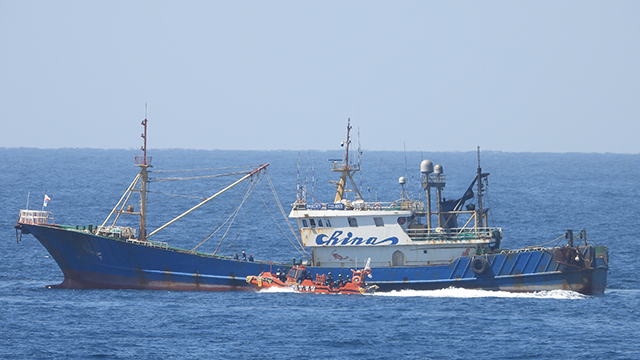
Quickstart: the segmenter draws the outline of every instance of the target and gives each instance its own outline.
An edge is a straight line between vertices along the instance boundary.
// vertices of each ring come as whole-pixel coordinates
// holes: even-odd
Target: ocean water
[[[586,229],[592,241],[609,246],[610,264],[608,287],[603,296],[587,296],[565,291],[516,294],[474,290],[403,291],[362,296],[310,295],[284,291],[223,293],[114,290],[65,290],[46,287],[61,282],[63,275],[45,249],[30,235],[17,242],[14,227],[21,208],[41,209],[45,192],[51,199],[47,210],[52,211],[57,223],[73,225],[101,224],[139,170],[132,163],[137,150],[58,149],[54,150],[0,148],[0,231],[4,244],[0,253],[0,358],[99,358],[180,359],[184,358],[345,359],[386,359],[409,358],[434,359],[636,359],[640,357],[640,289],[638,252],[640,155],[519,153],[483,152],[481,162],[483,171],[490,173],[487,199],[492,225],[503,227],[503,248],[517,248],[554,241],[568,229]],[[296,183],[306,184],[309,195],[327,203],[333,198],[333,174],[326,159],[341,158],[342,152],[152,150],[153,179],[175,175],[156,170],[210,168],[269,163],[268,174],[286,211],[296,197]],[[363,152],[362,174],[355,177],[368,201],[388,201],[400,198],[399,176],[407,176],[406,190],[412,197],[425,199],[419,187],[419,163],[424,158],[443,165],[448,182],[443,196],[460,198],[475,175],[477,160],[475,152],[451,153],[423,152]],[[274,217],[283,228],[286,224],[274,207],[263,205],[269,197],[267,181],[261,181],[236,218],[237,226],[229,230],[219,249],[225,256],[244,249],[258,259],[287,261],[299,255],[274,224]],[[156,240],[191,249],[215,231],[247,186],[242,184],[236,193],[225,195],[159,233]],[[198,199],[163,195],[167,193],[208,197],[230,181],[227,177],[196,184],[181,181],[150,183],[149,226],[152,230],[197,203]],[[211,253],[220,243],[220,231],[198,249]]]

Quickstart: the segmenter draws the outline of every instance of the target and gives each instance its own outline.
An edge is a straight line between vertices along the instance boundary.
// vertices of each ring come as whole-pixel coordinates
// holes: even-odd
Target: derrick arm
[[[265,164],[233,183],[217,193],[206,199],[197,205],[193,207],[177,217],[150,233],[146,238],[148,238],[180,219],[202,206],[208,202],[237,185],[243,181],[251,177],[260,171],[266,168],[270,164]]]

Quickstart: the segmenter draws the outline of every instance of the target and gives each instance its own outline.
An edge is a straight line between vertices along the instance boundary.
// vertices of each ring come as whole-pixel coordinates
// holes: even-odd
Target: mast
[[[487,173],[482,173],[480,162],[480,146],[478,146],[477,149],[478,166],[477,171],[477,181],[478,205],[477,216],[479,217],[476,222],[476,226],[480,225],[480,227],[488,227],[488,216],[487,211],[483,207],[483,203],[482,203],[484,187],[483,186],[482,179],[487,177],[491,174]]]
[[[143,125],[144,131],[141,135],[143,139],[143,146],[140,148],[143,152],[143,156],[135,156],[135,165],[141,168],[139,176],[141,185],[140,190],[140,226],[138,239],[143,241],[147,239],[146,232],[146,199],[148,176],[148,168],[151,167],[151,157],[147,157],[146,153],[147,143],[147,124],[148,122],[146,114],[146,104],[145,107],[145,118],[141,124]]]
[[[347,135],[346,141],[341,142],[345,149],[345,155],[344,164],[338,164],[334,163],[334,167],[331,171],[336,171],[341,173],[340,181],[334,182],[337,189],[334,203],[337,203],[344,199],[344,193],[346,191],[346,183],[348,178],[358,199],[362,199],[362,196],[353,179],[352,175],[359,170],[359,166],[355,163],[353,166],[349,164],[349,146],[351,142],[350,137],[350,131],[352,128],[350,124],[350,118],[348,118]]]

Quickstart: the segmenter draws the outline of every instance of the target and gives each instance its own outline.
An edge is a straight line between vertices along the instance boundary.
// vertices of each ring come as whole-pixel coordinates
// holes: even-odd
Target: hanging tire
[[[471,260],[471,262],[470,266],[472,271],[477,275],[483,274],[484,273],[488,271],[489,265],[487,261],[484,257],[476,257]]]

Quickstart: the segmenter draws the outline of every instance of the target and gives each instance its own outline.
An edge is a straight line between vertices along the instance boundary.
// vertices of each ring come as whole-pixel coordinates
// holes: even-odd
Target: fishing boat
[[[360,170],[360,162],[349,158],[351,124],[347,122],[344,159],[334,159],[331,170],[340,174],[333,200],[308,202],[300,190],[288,217],[298,226],[297,239],[306,258],[305,269],[317,274],[351,275],[351,269],[356,268],[358,259],[370,258],[372,279],[368,284],[377,286],[379,291],[410,289],[428,290],[452,287],[523,292],[550,290],[570,290],[585,294],[604,294],[608,269],[608,247],[589,244],[587,232],[583,229],[576,234],[570,229],[564,235],[565,243],[546,247],[534,246],[516,250],[501,249],[503,229],[489,226],[487,209],[482,206],[488,173],[482,172],[478,148],[478,168],[471,184],[460,199],[446,200],[441,196],[447,181],[442,167],[424,159],[420,165],[422,187],[427,200],[411,199],[404,190],[405,178],[398,179],[404,193],[400,199],[388,202],[365,201],[352,176]],[[247,171],[242,178],[155,230],[148,232],[146,225],[146,200],[148,176],[151,160],[146,154],[146,131],[147,119],[142,122],[144,129],[143,156],[136,156],[135,163],[140,172],[102,225],[94,227],[56,225],[52,213],[45,211],[23,210],[15,227],[18,240],[25,234],[32,234],[49,252],[63,272],[65,278],[57,287],[68,288],[150,289],[223,291],[228,290],[254,290],[253,286],[246,281],[247,277],[271,271],[274,265],[290,272],[292,263],[264,261],[241,261],[217,254],[179,248],[150,239],[155,234],[215,198],[221,193],[248,179],[257,180],[269,164]],[[125,215],[139,216],[139,228],[116,226],[118,218]],[[134,192],[140,195],[140,204],[136,209],[128,202]],[[109,224],[112,215],[116,219]]]
[[[247,276],[246,281],[258,291],[275,288],[289,288],[296,292],[324,294],[361,294],[372,293],[379,287],[376,285],[367,285],[366,280],[367,276],[371,277],[371,269],[368,261],[364,268],[357,270],[351,269],[352,276],[348,276],[343,280],[341,274],[338,279],[334,279],[331,272],[327,274],[313,274],[311,269],[301,264],[294,264],[286,275],[280,268],[274,275],[271,271],[263,272],[256,276]]]
[[[259,183],[269,164],[255,166],[231,173],[242,177],[151,232],[147,228],[147,196],[152,157],[147,156],[147,131],[148,119],[142,120],[143,130],[143,156],[135,156],[135,164],[141,170],[101,225],[73,226],[56,224],[50,211],[22,210],[15,228],[18,243],[24,234],[31,234],[45,247],[62,271],[64,278],[60,284],[50,286],[56,288],[85,289],[126,289],[223,291],[232,290],[253,290],[245,281],[247,275],[259,273],[268,269],[273,262],[253,261],[220,255],[217,248],[211,253],[199,251],[198,247],[201,243],[190,249],[175,247],[166,242],[155,240],[156,234],[233,188],[244,182],[251,182],[253,189]],[[124,216],[138,217],[139,228],[117,225]],[[139,204],[132,200],[139,194]],[[217,174],[211,177],[221,177]]]
[[[482,206],[488,174],[483,172],[480,165],[480,150],[478,146],[478,165],[475,177],[466,191],[459,199],[447,200],[442,196],[447,180],[441,165],[435,165],[429,160],[423,160],[420,165],[422,187],[425,192],[426,202],[409,198],[404,188],[406,181],[404,177],[398,178],[402,189],[402,198],[391,202],[366,202],[352,176],[360,170],[359,160],[350,162],[349,155],[351,125],[347,123],[347,139],[341,143],[345,148],[345,158],[333,160],[331,170],[340,174],[339,180],[334,182],[337,189],[333,201],[325,203],[316,202],[308,203],[301,190],[289,216],[297,222],[303,244],[310,252],[310,263],[317,267],[338,270],[350,266],[355,259],[371,258],[373,284],[378,285],[380,291],[409,289],[430,290],[452,287],[520,292],[531,292],[547,290],[570,290],[585,294],[603,294],[606,287],[608,264],[608,247],[589,244],[586,231],[582,230],[576,235],[570,229],[561,238],[566,239],[566,244],[548,247],[534,246],[516,250],[501,249],[502,229],[489,226],[488,210]],[[436,207],[432,209],[432,198],[434,190]],[[353,194],[349,200],[346,194]]]

